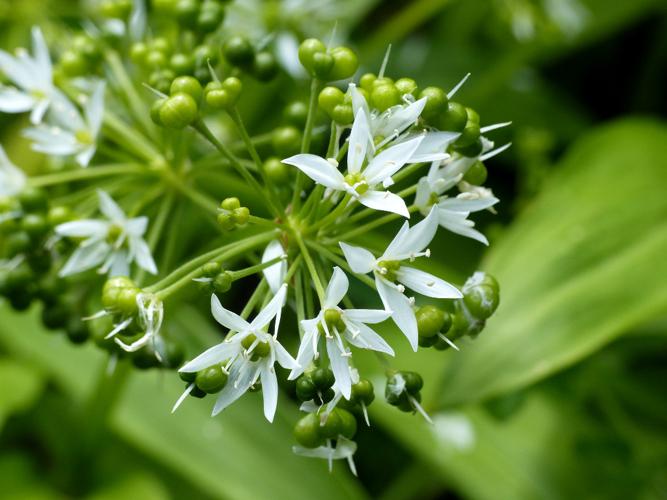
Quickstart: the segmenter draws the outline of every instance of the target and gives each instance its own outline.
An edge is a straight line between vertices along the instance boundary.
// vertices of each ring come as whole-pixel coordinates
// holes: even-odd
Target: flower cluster
[[[439,228],[488,244],[470,216],[479,211],[492,211],[499,200],[484,185],[488,171],[483,163],[509,146],[497,147],[484,135],[508,123],[481,126],[479,114],[452,99],[468,76],[448,92],[439,87],[420,87],[414,79],[386,77],[387,56],[378,75],[369,72],[358,78],[359,56],[346,45],[328,46],[316,38],[306,38],[290,53],[284,46],[298,35],[281,23],[273,41],[247,37],[225,21],[225,14],[241,6],[220,1],[184,2],[107,1],[61,54],[53,54],[38,27],[32,30],[33,56],[20,49],[15,56],[0,51],[0,68],[8,84],[0,87],[0,111],[29,114],[30,123],[22,134],[47,159],[41,172],[26,175],[0,148],[0,292],[17,311],[41,301],[43,322],[49,329],[64,330],[73,343],[92,339],[117,362],[131,362],[138,368],[173,368],[186,385],[173,410],[190,397],[215,395],[214,416],[250,391],[262,391],[265,418],[272,422],[282,388],[287,389],[305,414],[295,425],[295,453],[329,460],[346,459],[352,468],[358,417],[370,423],[368,408],[377,398],[370,371],[358,362],[358,350],[374,351],[386,373],[385,400],[400,410],[429,416],[421,404],[422,379],[419,373],[392,368],[392,357],[402,341],[411,348],[457,349],[459,339],[477,336],[499,304],[498,284],[490,275],[478,271],[462,287],[448,282],[424,262],[436,252]],[[279,122],[262,111],[262,120],[273,129],[252,136],[241,108],[248,82],[287,81],[299,93],[303,83],[294,74],[310,78],[310,90],[286,106]],[[210,302],[211,317],[225,330],[186,362],[185,331],[175,326],[176,301]],[[245,304],[239,313],[229,310],[230,297]],[[406,337],[390,337],[392,329]]]

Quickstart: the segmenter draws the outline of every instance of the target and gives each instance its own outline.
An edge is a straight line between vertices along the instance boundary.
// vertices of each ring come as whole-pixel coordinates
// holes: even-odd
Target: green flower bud
[[[5,240],[5,247],[7,252],[10,257],[27,252],[32,246],[32,241],[29,234],[24,231],[17,231],[7,236]]]
[[[220,205],[222,209],[226,210],[231,211],[240,207],[241,206],[240,201],[238,198],[234,197],[230,197],[223,200]]]
[[[254,49],[247,38],[240,36],[233,36],[223,45],[223,54],[229,63],[233,65],[242,67],[249,66],[253,62],[255,53]]]
[[[171,84],[170,91],[171,95],[175,95],[179,93],[183,93],[191,96],[197,103],[201,98],[203,91],[200,82],[192,76],[180,76],[173,80]]]
[[[222,23],[225,16],[225,10],[217,1],[206,0],[202,5],[197,20],[197,26],[199,30],[205,33],[215,31]]]
[[[283,126],[285,127],[280,127],[274,130],[272,138],[272,145],[276,153],[280,157],[288,157],[298,153],[300,151],[301,143],[301,134],[299,130],[291,126]]]
[[[405,95],[410,94],[416,97],[418,88],[417,84],[414,79],[408,78],[401,78],[394,83],[401,95]]]
[[[165,126],[170,128],[181,129],[191,124],[197,118],[198,110],[196,101],[191,95],[184,93],[178,93],[168,98],[159,110],[160,120]]]
[[[231,289],[233,281],[230,273],[226,272],[221,272],[215,276],[212,282],[213,289],[215,293],[225,293]]]
[[[233,210],[233,218],[237,226],[242,226],[246,225],[249,219],[250,213],[248,207],[241,207]]]
[[[434,337],[442,330],[445,325],[445,315],[449,316],[447,313],[432,305],[426,305],[417,309],[416,315],[419,337]]]
[[[192,397],[200,399],[204,398],[207,394],[207,393],[200,389],[195,385],[191,391],[189,395]]]
[[[269,180],[279,185],[288,182],[290,178],[290,171],[288,166],[283,163],[276,157],[270,157],[263,164],[264,171]]]
[[[461,134],[454,144],[454,148],[465,148],[473,145],[480,137],[480,127],[479,123],[469,119],[468,120]]]
[[[90,336],[90,331],[86,323],[78,317],[70,317],[65,328],[68,339],[74,344],[81,344],[87,341]]]
[[[455,143],[453,149],[455,151],[461,155],[466,157],[473,158],[478,156],[482,153],[483,149],[483,144],[479,136],[473,143],[465,147],[459,146]]]
[[[352,385],[351,393],[353,401],[363,403],[367,406],[371,404],[375,398],[375,395],[373,385],[370,380],[365,379],[361,379],[357,383]]]
[[[202,274],[205,276],[209,277],[213,277],[219,273],[221,269],[221,267],[220,263],[216,262],[208,262],[202,266]]]
[[[64,206],[57,206],[49,209],[47,216],[47,220],[48,224],[52,227],[62,224],[69,221],[73,220],[74,216],[70,209]]]
[[[463,291],[464,295],[463,302],[470,313],[477,318],[484,320],[488,318],[494,313],[498,306],[499,302],[499,296],[497,282],[491,278],[491,284],[486,284],[475,279],[480,273],[476,273],[464,286]]]
[[[335,408],[334,410],[339,416],[341,420],[340,435],[344,436],[345,438],[352,439],[355,435],[357,431],[357,423],[356,419],[353,414],[346,410],[341,408]]]
[[[46,212],[48,208],[48,199],[46,194],[42,189],[28,186],[21,191],[18,196],[18,201],[20,202],[22,209],[26,212]]]
[[[173,12],[178,23],[183,26],[189,28],[193,28],[196,24],[200,9],[199,0],[178,0],[173,9]]]
[[[196,387],[209,394],[217,393],[223,389],[227,382],[228,377],[221,365],[215,365],[199,371],[196,375],[195,380]]]
[[[445,111],[440,116],[437,124],[440,129],[445,131],[460,132],[464,129],[468,119],[466,109],[463,105],[455,102],[449,102]]]
[[[195,382],[196,378],[197,372],[184,372],[178,371],[178,375],[181,380],[186,382],[189,383]]]
[[[307,121],[308,107],[304,102],[300,101],[292,101],[283,111],[283,118],[287,121],[292,125],[296,127],[304,127]]]
[[[322,80],[327,80],[329,75],[331,72],[334,65],[334,61],[333,57],[329,54],[325,52],[318,52],[313,55],[313,66],[312,73],[318,78]]]
[[[208,106],[214,109],[229,109],[234,103],[228,92],[222,88],[222,84],[220,82],[212,81],[207,84],[205,90],[205,99]]]
[[[323,109],[327,114],[331,116],[335,107],[343,103],[343,101],[345,94],[339,89],[335,87],[330,86],[323,89],[318,96],[318,101],[319,107]]]
[[[174,72],[170,70],[162,70],[154,71],[149,77],[149,85],[157,90],[162,93],[167,94],[170,92],[171,83],[176,76]]]
[[[88,35],[80,34],[75,37],[72,41],[72,49],[81,54],[90,61],[94,61],[100,57],[100,49],[95,40]]]
[[[268,342],[262,341],[257,342],[257,338],[254,334],[250,334],[243,338],[241,344],[246,351],[253,350],[250,353],[250,360],[255,361],[267,357],[270,353],[270,346]]]
[[[347,47],[336,47],[330,51],[330,54],[333,59],[333,65],[328,75],[329,81],[335,81],[345,79],[352,77],[358,68],[359,64],[357,56],[352,50]]]
[[[422,113],[423,117],[429,120],[438,116],[446,110],[448,105],[448,99],[446,94],[442,88],[430,86],[425,88],[420,92],[419,97],[420,99],[426,97],[427,100]]]
[[[474,185],[482,185],[487,179],[488,172],[485,166],[481,161],[477,161],[471,166],[465,174],[463,178],[465,181],[470,183]]]
[[[319,434],[326,439],[334,439],[343,433],[344,421],[339,410],[337,408],[333,410],[326,416],[321,417],[320,421]]]
[[[318,416],[313,413],[309,413],[298,421],[295,426],[293,432],[296,441],[302,446],[306,448],[315,448],[321,446],[324,440],[322,436],[320,436],[320,422]]]
[[[69,77],[73,77],[85,75],[89,70],[88,61],[82,53],[72,50],[66,50],[61,56],[59,62],[60,67],[65,75]]]
[[[170,59],[170,68],[178,75],[191,75],[195,68],[195,61],[193,56],[187,54],[179,53],[175,53]]]
[[[376,81],[377,77],[374,73],[365,73],[360,79],[359,86],[365,90],[370,93],[372,91],[374,82]]]
[[[222,88],[228,93],[235,104],[238,99],[242,91],[243,87],[241,80],[235,77],[229,77],[222,81]]]
[[[54,330],[58,330],[63,328],[66,326],[70,316],[70,312],[66,305],[59,303],[55,303],[57,304],[45,305],[43,309],[41,318],[43,324],[47,329]]]
[[[264,51],[256,53],[253,64],[253,75],[259,80],[263,82],[269,81],[275,78],[279,71],[279,67],[276,58],[271,52]]]
[[[224,230],[229,231],[233,230],[236,226],[233,218],[231,214],[227,213],[220,213],[217,217],[217,222]]]
[[[352,123],[354,119],[354,114],[352,106],[348,104],[341,104],[336,106],[335,106],[331,115],[332,120],[339,125],[347,125]]]
[[[405,381],[405,388],[408,393],[414,396],[422,389],[423,385],[423,379],[418,373],[409,371],[405,371],[401,373]]]
[[[132,287],[120,289],[116,300],[115,309],[117,310],[125,316],[133,316],[138,311],[137,296],[140,293],[140,289]]]
[[[314,75],[315,67],[315,55],[327,52],[326,51],[326,46],[319,40],[314,38],[310,38],[303,41],[300,45],[298,51],[298,56],[301,63],[308,72],[309,74]]]
[[[296,384],[296,392],[297,398],[301,401],[308,401],[313,399],[317,394],[317,388],[313,381],[312,381],[310,377],[304,374],[297,379]]]
[[[150,109],[150,116],[152,121],[157,125],[163,126],[160,116],[160,111],[167,100],[166,98],[162,98],[153,102]]]
[[[146,44],[142,42],[137,42],[131,45],[130,52],[130,58],[132,62],[138,65],[142,65],[145,64],[147,54],[149,50]]]
[[[146,65],[153,68],[162,68],[166,66],[168,61],[167,62],[167,57],[165,53],[161,51],[157,50],[151,50],[146,54],[145,61]]]
[[[402,398],[397,406],[399,410],[408,413],[414,412],[415,410],[413,404],[407,396]],[[421,401],[421,393],[416,393],[411,395],[419,404]]]
[[[372,106],[382,112],[396,105],[401,103],[401,95],[397,88],[392,84],[383,84],[381,85],[375,85],[370,95]]]
[[[150,43],[150,49],[164,53],[166,56],[171,50],[171,45],[169,41],[166,37],[158,37],[153,39]]]
[[[332,387],[335,381],[335,378],[333,373],[330,369],[322,367],[318,367],[310,375],[311,379],[318,389],[320,391],[324,391]]]
[[[30,213],[24,216],[21,221],[21,228],[34,240],[38,239],[44,236],[50,228],[47,222],[46,217],[40,214]]]

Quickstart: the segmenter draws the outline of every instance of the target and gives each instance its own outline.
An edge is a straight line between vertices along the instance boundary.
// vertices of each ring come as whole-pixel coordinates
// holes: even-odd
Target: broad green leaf
[[[184,388],[176,374],[153,372],[149,373],[133,373],[126,391],[110,416],[109,425],[113,431],[156,461],[172,469],[174,473],[186,477],[204,491],[217,498],[242,499],[271,498],[309,499],[315,496],[322,499],[365,498],[362,490],[351,479],[344,467],[336,468],[333,474],[328,473],[326,463],[292,455],[292,424],[298,418],[296,410],[283,396],[273,425],[266,422],[263,416],[260,393],[250,394],[215,419],[209,416],[213,401],[188,399],[174,415],[170,414],[171,407]],[[95,383],[106,362],[105,356],[92,346],[74,347],[61,336],[46,333],[38,324],[34,314],[13,314],[3,307],[0,311],[0,342],[14,356],[30,360],[53,376],[75,401],[83,402],[95,388]]]
[[[490,250],[485,268],[497,277],[501,285],[501,306],[479,339],[451,358],[440,387],[442,404],[452,405],[496,395],[534,382],[585,357],[629,329],[665,313],[667,309],[667,258],[667,199],[664,188],[667,182],[667,128],[649,121],[624,121],[600,129],[583,138],[568,154],[540,196],[515,222],[501,241]]]
[[[148,474],[136,474],[131,476],[125,477],[105,488],[98,491],[86,498],[89,500],[120,500],[128,498],[140,498],[143,500],[167,500],[171,497],[168,492],[162,484],[155,478]]]
[[[30,366],[12,359],[2,358],[0,361],[0,380],[3,388],[0,392],[0,429],[2,429],[5,421],[12,413],[27,409],[35,400],[39,396],[44,384],[44,378],[42,374]]]

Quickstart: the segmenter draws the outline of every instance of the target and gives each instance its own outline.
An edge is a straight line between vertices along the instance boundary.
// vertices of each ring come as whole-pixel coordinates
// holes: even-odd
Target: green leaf
[[[667,197],[663,188],[667,182],[667,128],[649,121],[624,121],[597,130],[575,145],[539,197],[515,222],[501,241],[491,249],[485,268],[497,277],[501,285],[501,306],[477,341],[466,346],[461,353],[451,357],[440,390],[443,405],[453,405],[493,396],[530,384],[582,359],[633,327],[664,314],[667,309],[667,258]]]
[[[213,400],[188,399],[175,414],[170,414],[171,406],[185,387],[174,373],[153,372],[134,373],[125,392],[110,416],[109,426],[114,432],[158,462],[170,468],[216,498],[243,499],[270,498],[310,499],[314,496],[324,499],[365,498],[363,491],[350,477],[341,463],[331,475],[327,469],[326,462],[298,457],[292,453],[292,426],[298,417],[296,409],[283,395],[274,423],[270,425],[262,416],[261,393],[249,394],[216,418],[209,417]],[[15,314],[1,307],[0,315],[0,343],[14,356],[28,359],[48,372],[75,401],[82,403],[94,390],[98,372],[105,367],[106,359],[102,352],[92,346],[74,347],[64,337],[46,333],[39,325],[34,314]]]
[[[27,409],[36,399],[39,395],[44,385],[44,378],[40,372],[25,364],[14,360],[4,358],[0,360],[0,379],[2,382],[3,389],[0,393],[0,428],[1,430],[7,417],[13,413]]]

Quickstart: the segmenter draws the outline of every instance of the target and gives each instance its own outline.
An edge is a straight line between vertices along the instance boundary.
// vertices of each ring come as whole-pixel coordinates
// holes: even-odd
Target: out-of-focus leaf
[[[44,483],[28,458],[22,454],[4,451],[0,456],[0,489],[2,498],[6,500],[57,500],[65,498],[62,495],[52,490]]]
[[[667,199],[664,188],[667,182],[667,129],[655,122],[625,121],[600,129],[581,140],[570,152],[539,198],[513,225],[502,241],[490,251],[486,267],[501,282],[501,306],[480,338],[467,349],[451,358],[440,389],[442,404],[451,405],[495,395],[529,384],[581,359],[631,328],[664,313],[667,308],[667,258]]]
[[[28,408],[35,400],[39,395],[43,386],[44,378],[41,373],[23,363],[9,359],[0,359],[0,380],[3,388],[0,392],[0,429],[2,428],[7,417],[13,413]]]
[[[362,491],[351,479],[343,467],[330,475],[325,462],[302,458],[292,454],[292,426],[298,413],[283,397],[273,425],[264,420],[261,404],[261,394],[249,394],[216,418],[209,417],[213,401],[187,400],[175,415],[170,414],[171,406],[183,389],[183,385],[174,374],[153,372],[134,374],[121,401],[110,416],[109,426],[119,435],[157,461],[186,477],[204,491],[218,498],[241,499],[272,498],[309,499],[315,496],[322,499],[364,498]],[[99,350],[89,346],[75,348],[62,337],[44,333],[33,314],[13,314],[4,307],[0,312],[0,343],[13,355],[28,359],[50,373],[75,400],[82,401],[93,390],[99,369],[104,366],[105,357]]]
[[[138,474],[124,478],[110,486],[99,491],[89,496],[87,500],[121,500],[129,498],[140,498],[143,500],[168,500],[170,496],[161,483],[152,476],[145,474]]]

